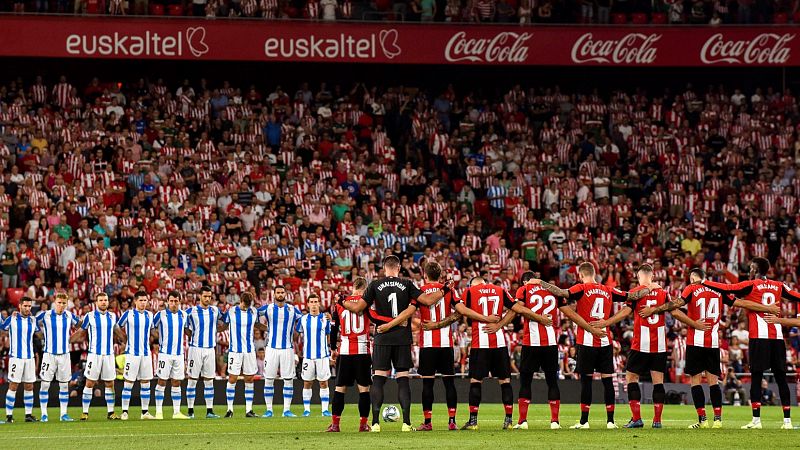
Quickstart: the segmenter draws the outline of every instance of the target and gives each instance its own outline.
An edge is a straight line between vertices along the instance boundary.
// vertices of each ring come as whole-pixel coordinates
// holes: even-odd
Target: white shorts
[[[116,379],[115,357],[112,355],[99,355],[90,353],[87,357],[85,376],[88,380],[97,381],[101,379],[104,381],[112,381]]]
[[[214,379],[216,372],[216,356],[214,348],[208,348],[190,347],[188,353],[188,377],[194,379],[201,378]]]
[[[71,360],[69,354],[56,354],[44,353],[42,359],[40,371],[40,378],[42,381],[51,382],[55,379],[59,382],[68,382],[71,378]]]
[[[162,380],[183,380],[185,377],[185,361],[183,355],[171,355],[160,353],[158,357],[156,373],[157,371],[157,377]]]
[[[36,363],[35,358],[22,359],[11,357],[9,360],[9,374],[8,378],[10,382],[17,383],[34,383],[36,380],[36,369],[35,365]]]
[[[330,358],[326,357],[325,358],[315,359],[303,359],[301,376],[304,381],[327,381],[331,377],[330,364]]]
[[[153,376],[152,358],[150,355],[146,356],[125,355],[125,364],[123,374],[124,380],[131,382],[139,380],[151,380]]]
[[[237,353],[233,352],[228,352],[228,375],[232,375],[236,376],[243,375],[248,376],[256,374],[257,370],[256,356],[254,352]]]
[[[280,372],[280,378],[286,380],[296,378],[295,359],[294,349],[274,349],[267,347],[265,353],[265,373],[264,377],[268,379],[273,379],[277,378]]]

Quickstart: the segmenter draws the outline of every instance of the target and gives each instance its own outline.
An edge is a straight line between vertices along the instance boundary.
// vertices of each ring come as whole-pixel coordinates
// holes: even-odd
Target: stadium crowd
[[[187,15],[211,17],[243,17],[273,19],[346,20],[380,20],[432,22],[519,23],[567,24],[574,23],[624,24],[630,22],[637,24],[711,24],[800,23],[800,3],[796,0],[660,0],[654,1],[616,0],[377,0],[373,1],[353,0],[138,0],[131,1],[125,0],[11,0],[4,3],[3,10],[17,12],[106,14],[115,15]]]
[[[558,87],[513,86],[501,96],[486,96],[450,87],[438,93],[401,85],[383,88],[363,84],[257,88],[188,80],[175,86],[144,78],[124,85],[94,79],[87,86],[75,86],[63,75],[59,80],[15,80],[0,86],[0,269],[4,288],[0,314],[8,315],[22,294],[34,299],[34,311],[47,309],[55,293],[68,292],[73,313],[91,312],[93,295],[106,291],[116,314],[131,308],[133,295],[142,288],[151,295],[151,311],[159,311],[172,288],[184,293],[184,308],[193,305],[201,285],[211,285],[221,310],[238,303],[241,292],[252,291],[263,305],[272,301],[274,286],[286,286],[290,301],[302,308],[312,291],[319,294],[327,311],[340,293],[349,294],[355,277],[376,278],[384,255],[395,254],[402,260],[402,274],[422,285],[421,263],[437,259],[462,289],[469,278],[480,273],[514,293],[524,270],[531,269],[565,287],[576,282],[576,265],[592,260],[604,284],[626,288],[635,285],[634,269],[643,262],[654,264],[655,280],[676,297],[686,284],[689,268],[702,267],[713,280],[732,280],[751,256],[764,256],[774,263],[770,277],[796,287],[800,250],[797,245],[800,148],[797,98],[768,86],[748,92],[721,86],[667,91],[564,92]],[[731,373],[748,372],[747,314],[726,306],[721,333],[722,360]],[[575,326],[565,319],[558,324],[562,378],[574,378]],[[670,351],[676,356],[668,377],[681,381],[686,329],[668,317]],[[629,319],[614,329],[616,368],[622,373],[632,333]],[[456,324],[458,372],[466,372],[470,332],[464,323]],[[795,328],[786,334],[790,373],[797,368],[800,334]],[[87,343],[77,341],[70,349],[79,385]],[[229,334],[217,335],[218,375],[223,377]],[[506,329],[513,361],[519,364],[519,324]],[[0,376],[5,373],[9,338],[0,336]],[[263,333],[256,330],[259,365],[263,372]],[[796,305],[784,303],[784,315],[795,317]],[[730,379],[731,400],[737,385]]]

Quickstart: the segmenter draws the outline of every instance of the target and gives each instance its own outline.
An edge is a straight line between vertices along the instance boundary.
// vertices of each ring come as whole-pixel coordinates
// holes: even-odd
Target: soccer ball
[[[396,422],[400,416],[400,412],[396,406],[392,405],[389,405],[383,408],[382,417],[385,422]]]

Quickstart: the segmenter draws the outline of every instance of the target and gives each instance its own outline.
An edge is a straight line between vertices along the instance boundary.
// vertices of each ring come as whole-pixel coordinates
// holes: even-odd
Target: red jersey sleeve
[[[781,298],[789,300],[793,302],[800,302],[800,292],[795,291],[790,288],[785,284],[782,284],[782,291]]]
[[[511,296],[507,290],[503,288],[501,288],[503,301],[503,304],[505,308],[510,309],[514,306],[515,302],[515,299],[511,297]]]
[[[752,292],[753,284],[750,280],[734,284],[728,284],[705,280],[702,284],[707,287],[723,294],[730,294],[738,296],[743,296]]]
[[[683,299],[684,303],[688,304],[690,301],[692,296],[695,289],[696,288],[692,285],[687,285],[683,290],[681,294],[681,298]]]
[[[568,289],[569,295],[569,299],[571,302],[575,302],[579,300],[583,296],[584,290],[584,284],[576,284]]]
[[[612,290],[611,288],[611,293],[612,301],[615,302],[623,302],[627,303],[628,301],[628,292],[619,290],[620,289],[613,288]]]
[[[515,299],[518,301],[524,302],[525,301],[525,297],[526,287],[522,286],[518,288],[516,292]]]

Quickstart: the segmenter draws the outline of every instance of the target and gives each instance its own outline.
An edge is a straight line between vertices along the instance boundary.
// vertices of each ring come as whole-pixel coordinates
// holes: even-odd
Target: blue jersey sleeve
[[[157,327],[159,324],[162,316],[163,310],[158,312],[153,316],[153,327]]]
[[[46,313],[46,311],[40,311],[37,315],[36,313],[35,319],[37,323],[44,320],[44,317]]]
[[[295,331],[302,334],[303,333],[303,329],[302,325],[303,319],[305,316],[301,316],[296,322],[294,327]]]
[[[326,335],[330,335],[331,331],[331,323],[330,321],[326,319],[325,322],[325,333]]]
[[[1,323],[0,324],[0,329],[4,330],[8,330],[10,326],[12,318],[12,316],[10,315]]]
[[[81,328],[84,329],[84,330],[89,328],[90,322],[90,315],[88,314],[84,316],[81,324]]]
[[[70,319],[71,321],[73,326],[76,325],[78,325],[80,321],[80,319],[76,314],[70,313]]]
[[[126,324],[129,313],[129,311],[125,311],[122,315],[117,322],[116,326],[122,327]]]

